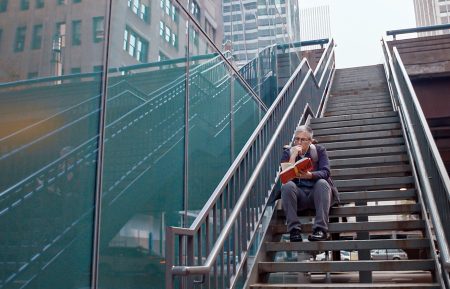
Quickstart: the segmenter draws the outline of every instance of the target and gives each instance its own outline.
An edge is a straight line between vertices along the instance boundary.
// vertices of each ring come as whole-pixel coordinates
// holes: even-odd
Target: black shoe
[[[309,235],[308,238],[309,241],[324,241],[328,240],[328,234],[322,230],[318,229],[316,229],[313,234]]]
[[[295,228],[290,231],[290,242],[302,242],[301,230]]]

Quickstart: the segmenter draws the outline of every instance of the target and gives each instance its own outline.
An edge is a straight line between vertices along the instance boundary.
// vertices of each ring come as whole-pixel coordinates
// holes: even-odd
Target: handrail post
[[[173,266],[175,245],[173,235],[172,227],[168,226],[166,226],[165,231],[166,242],[164,243],[166,244],[165,251],[165,262],[166,266],[165,277],[165,282],[166,286],[165,289],[173,289],[174,287],[174,277],[172,273],[172,268]]]

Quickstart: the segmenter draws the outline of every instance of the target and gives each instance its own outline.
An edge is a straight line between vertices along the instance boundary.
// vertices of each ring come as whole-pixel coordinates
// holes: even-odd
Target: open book
[[[312,160],[309,158],[302,158],[302,159],[298,161],[294,164],[290,163],[281,163],[282,171],[280,174],[280,179],[283,185],[293,179],[297,178],[298,175],[300,171],[309,171],[313,169]]]

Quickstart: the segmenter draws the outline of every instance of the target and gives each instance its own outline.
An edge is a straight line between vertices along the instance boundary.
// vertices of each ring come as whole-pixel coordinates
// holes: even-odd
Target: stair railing
[[[299,117],[307,111],[317,112],[328,85],[320,88],[318,79],[323,78],[323,75],[314,75],[305,58],[297,68],[243,148],[197,217],[189,228],[173,227],[166,227],[166,288],[214,288],[237,288],[240,278],[246,278],[249,252],[252,246],[259,246],[257,232],[260,227],[270,194],[277,182],[282,149],[280,148],[292,140],[292,134],[299,122]],[[323,62],[329,65],[323,69],[323,74],[331,75],[334,68],[334,42],[330,41],[324,54],[333,60],[324,59]]]
[[[393,104],[399,112],[403,126],[406,132],[405,138],[409,145],[413,163],[419,181],[417,185],[425,201],[425,205],[434,227],[434,234],[436,239],[439,252],[439,260],[442,267],[441,274],[449,287],[450,258],[448,240],[450,240],[450,230],[445,230],[443,224],[450,219],[450,180],[435,142],[432,135],[410,79],[398,51],[396,47],[392,47],[393,55],[392,55],[385,39],[382,40],[385,59],[385,69],[393,100]]]

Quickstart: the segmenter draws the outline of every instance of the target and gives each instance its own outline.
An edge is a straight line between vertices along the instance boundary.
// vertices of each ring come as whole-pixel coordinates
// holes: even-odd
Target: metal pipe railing
[[[226,284],[228,288],[234,288],[239,275],[245,272],[248,252],[266,207],[269,190],[272,188],[277,176],[282,145],[289,142],[298,120],[308,101],[312,103],[313,110],[317,110],[325,91],[319,87],[306,60],[303,60],[280,93],[246,144],[193,223],[189,228],[166,227],[166,288],[174,288],[175,276],[183,276],[180,281],[180,288],[192,288],[194,283],[202,282],[206,288],[210,288],[210,275],[218,285],[218,278],[222,278],[222,284]],[[333,56],[330,52],[334,46],[332,41],[324,53]],[[201,233],[216,228],[219,235]],[[192,278],[196,275],[202,275],[202,281],[197,281]],[[215,285],[211,288],[220,288]],[[211,229],[211,224],[215,224]]]
[[[388,36],[393,36],[393,39],[396,39],[396,35],[403,34],[413,33],[422,32],[436,31],[439,30],[450,29],[450,24],[439,24],[441,25],[436,25],[424,26],[412,28],[393,30],[387,31],[386,34]]]
[[[385,39],[383,39],[383,46],[386,59],[386,66],[392,79],[388,79],[393,94],[397,105],[404,118],[404,124],[407,132],[406,139],[410,144],[414,158],[414,162],[420,183],[421,190],[426,201],[426,206],[434,227],[435,235],[440,253],[440,261],[447,274],[450,272],[450,257],[448,243],[450,232],[443,227],[443,221],[450,219],[450,180],[428,125],[413,87],[400,56],[396,47],[393,48],[394,56],[392,57]]]

